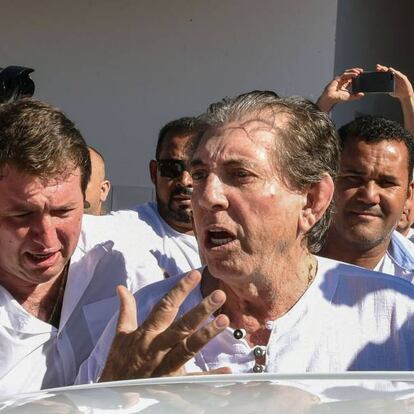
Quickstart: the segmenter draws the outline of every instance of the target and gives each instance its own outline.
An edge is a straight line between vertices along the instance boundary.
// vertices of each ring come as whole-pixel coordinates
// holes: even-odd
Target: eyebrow
[[[5,209],[4,211],[9,212],[14,212],[24,210],[32,211],[36,211],[38,210],[37,205],[31,203],[19,201],[13,201],[13,204]],[[76,202],[69,202],[64,204],[56,206],[51,206],[50,210],[63,210],[76,208]]]
[[[340,174],[345,173],[347,173],[357,175],[365,175],[365,173],[359,170],[352,169],[348,169],[346,168],[342,170],[341,169]]]
[[[227,167],[232,167],[243,166],[252,168],[257,166],[257,163],[253,162],[246,158],[237,158],[233,159],[229,159],[223,162],[222,164]],[[207,165],[200,159],[195,159],[190,162],[190,167],[199,167]]]
[[[202,159],[194,159],[190,161],[189,166],[192,167],[198,167],[204,165],[206,165],[200,160]]]
[[[340,174],[344,173],[358,175],[358,176],[362,176],[366,175],[366,173],[358,170],[350,169],[345,169],[343,172],[342,170]],[[379,177],[383,179],[397,180],[399,178],[394,175],[386,174],[380,174]]]

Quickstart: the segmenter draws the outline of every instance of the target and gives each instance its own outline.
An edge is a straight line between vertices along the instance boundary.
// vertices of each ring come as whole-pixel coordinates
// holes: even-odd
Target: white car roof
[[[225,414],[262,413],[362,413],[411,412],[406,410],[414,396],[414,374],[409,372],[349,372],[341,374],[263,374],[189,376],[135,380],[67,387],[48,390],[0,399],[0,412],[9,413],[92,413],[96,414],[101,413],[215,413],[224,410]]]

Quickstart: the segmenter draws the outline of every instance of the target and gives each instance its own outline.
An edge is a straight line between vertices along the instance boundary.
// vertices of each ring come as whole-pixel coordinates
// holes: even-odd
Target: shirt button
[[[235,330],[234,330],[233,334],[234,338],[239,340],[243,338],[244,336],[245,338],[246,332],[244,329],[237,329]]]
[[[264,370],[264,366],[259,364],[255,364],[253,368],[253,372],[256,373],[262,373]]]
[[[265,356],[266,352],[266,347],[258,346],[256,346],[253,351],[254,355],[256,358],[260,358],[264,356]]]

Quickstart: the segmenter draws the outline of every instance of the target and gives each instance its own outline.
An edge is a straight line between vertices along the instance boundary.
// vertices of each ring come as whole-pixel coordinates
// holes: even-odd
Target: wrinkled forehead
[[[251,157],[263,161],[270,158],[276,148],[283,144],[281,139],[282,129],[285,128],[288,121],[287,118],[281,115],[276,118],[252,117],[238,121],[229,122],[219,126],[209,128],[199,140],[192,154],[191,161],[196,163],[201,160],[206,161],[209,159],[216,161],[221,158],[230,158],[239,155],[247,158]]]

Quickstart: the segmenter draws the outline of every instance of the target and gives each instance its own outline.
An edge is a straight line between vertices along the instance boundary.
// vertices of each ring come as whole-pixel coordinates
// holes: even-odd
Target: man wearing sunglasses
[[[157,211],[164,221],[175,230],[184,234],[193,234],[191,219],[191,204],[192,180],[187,168],[186,145],[191,137],[195,124],[195,119],[191,118],[182,118],[171,122],[164,126],[160,131],[156,151],[156,160],[151,160],[149,165],[151,178],[156,190]]]
[[[142,204],[131,210],[117,211],[105,216],[85,216],[83,222],[78,248],[84,254],[71,260],[82,261],[84,256],[90,256],[89,252],[102,246],[105,253],[105,263],[118,263],[116,270],[109,266],[97,266],[95,272],[107,275],[102,278],[112,278],[112,273],[122,273],[129,289],[135,291],[146,285],[200,266],[200,262],[197,243],[192,231],[191,209],[192,180],[187,169],[186,146],[196,129],[196,118],[181,118],[168,123],[160,131],[156,148],[155,160],[150,160],[149,167],[151,179],[155,187],[156,201]],[[114,302],[105,306],[116,305]],[[114,256],[120,256],[116,261]],[[118,265],[122,261],[122,266]]]

